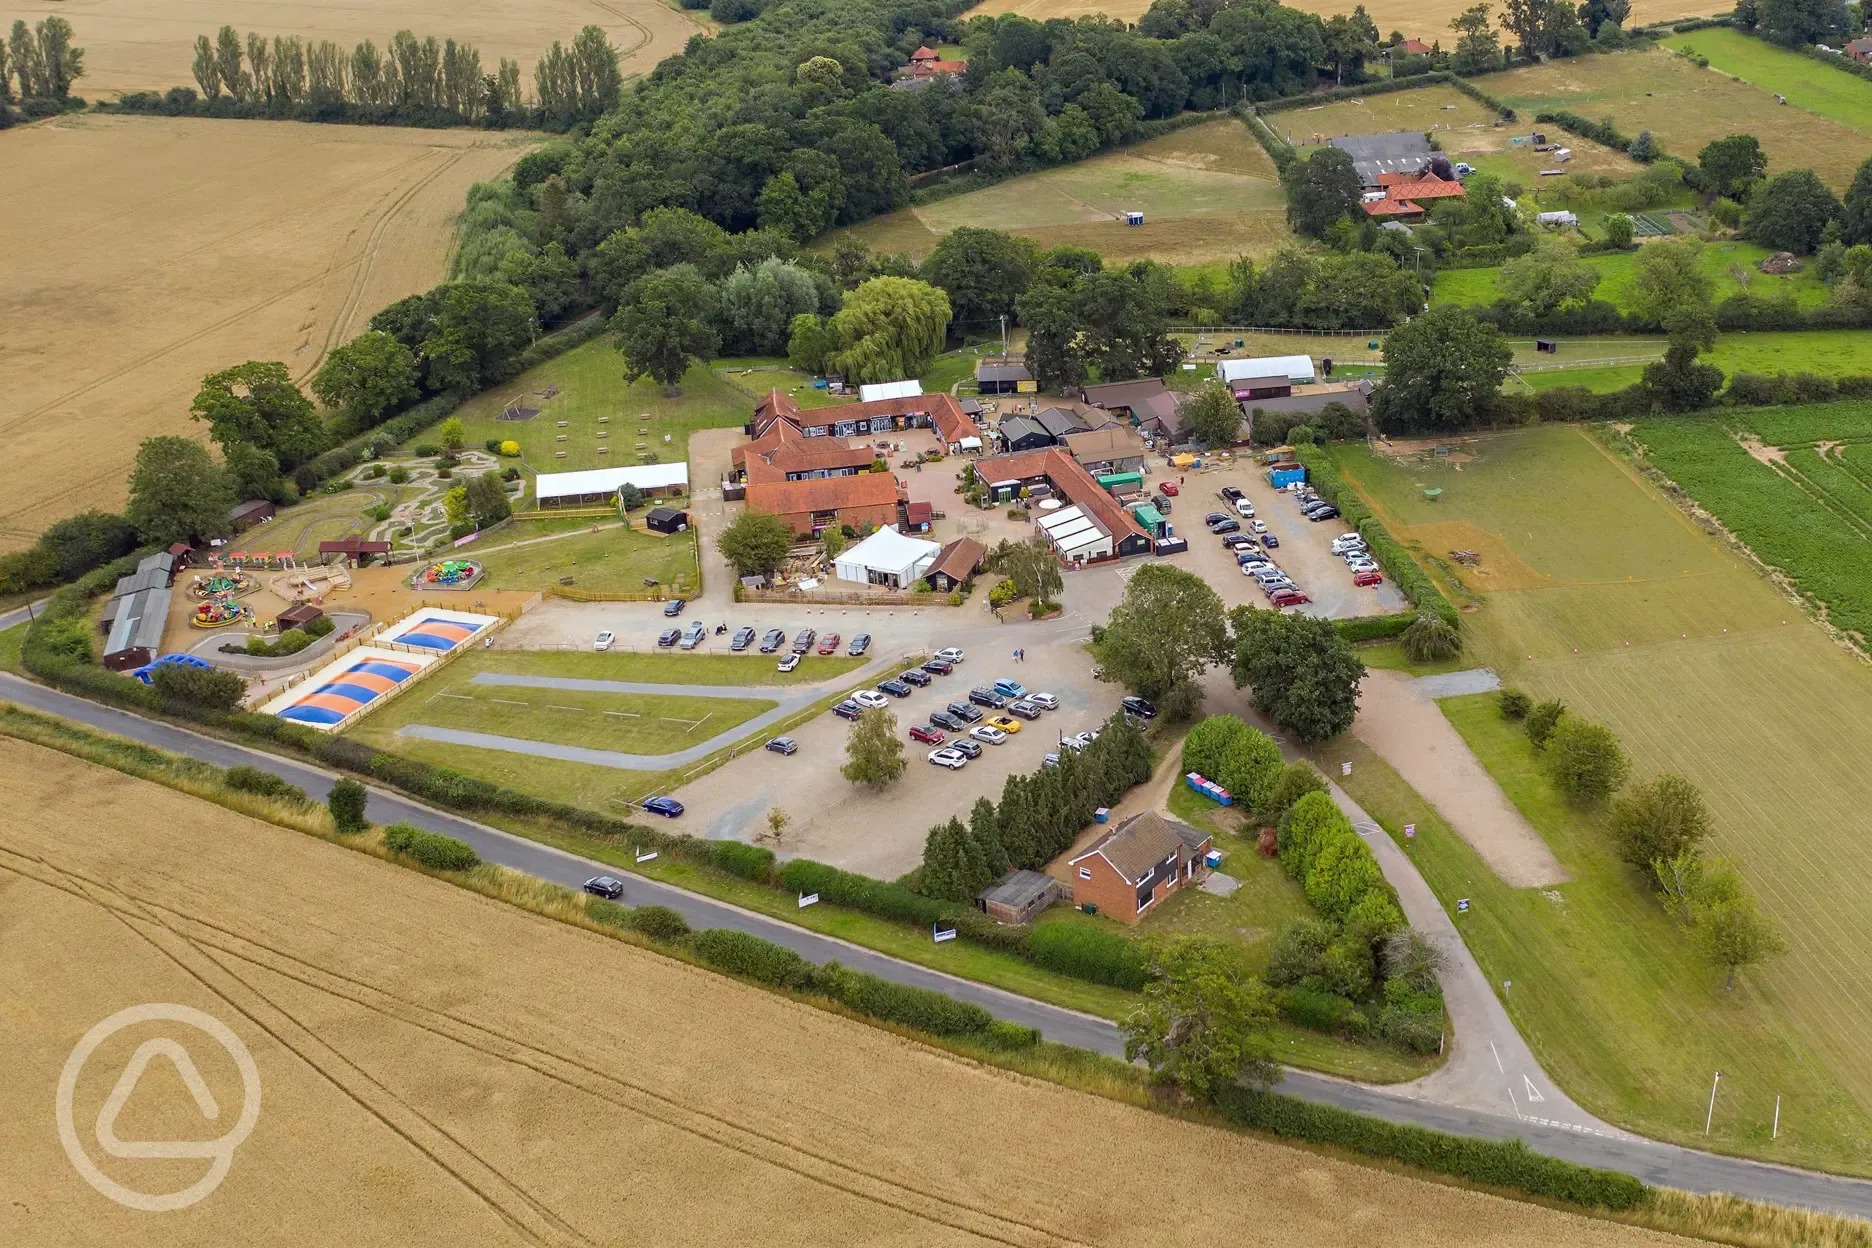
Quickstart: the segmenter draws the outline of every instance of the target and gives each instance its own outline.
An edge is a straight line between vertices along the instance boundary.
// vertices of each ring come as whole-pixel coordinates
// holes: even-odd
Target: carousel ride
[[[467,589],[479,581],[485,573],[483,565],[477,560],[451,559],[433,563],[419,573],[414,583],[413,588],[450,589]]]

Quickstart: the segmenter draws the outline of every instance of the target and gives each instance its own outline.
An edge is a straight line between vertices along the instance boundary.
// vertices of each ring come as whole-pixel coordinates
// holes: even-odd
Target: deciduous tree
[[[418,366],[410,350],[390,334],[373,328],[332,351],[310,384],[313,392],[326,407],[341,412],[365,427],[376,424],[393,411],[418,397]]]
[[[1772,249],[1809,254],[1820,244],[1826,225],[1844,216],[1844,207],[1830,189],[1811,170],[1795,169],[1778,175],[1765,183],[1750,196],[1745,233],[1752,241]]]
[[[1461,430],[1489,421],[1498,408],[1500,387],[1513,354],[1499,328],[1480,322],[1469,310],[1442,304],[1386,336],[1383,350],[1387,374],[1372,396],[1371,409],[1378,424],[1388,432]]]
[[[1163,703],[1163,713],[1181,718],[1194,713],[1201,701],[1196,682],[1211,665],[1227,661],[1229,654],[1227,621],[1222,600],[1205,581],[1190,572],[1164,564],[1146,564],[1127,581],[1124,593],[1094,645],[1096,655],[1108,674],[1141,695]]]
[[[897,720],[893,713],[883,708],[865,709],[847,737],[847,760],[841,767],[841,775],[849,781],[876,790],[886,788],[901,776],[906,766],[902,741],[897,734]]]
[[[368,825],[366,810],[368,802],[368,792],[361,783],[350,779],[340,779],[334,783],[328,795],[327,806],[337,831],[348,835],[362,832]]]
[[[941,350],[951,314],[950,302],[944,292],[922,281],[898,277],[876,277],[864,283],[846,297],[843,307],[830,320],[838,344],[827,363],[852,382],[877,382],[919,377]]]
[[[1599,271],[1581,259],[1575,249],[1557,238],[1548,237],[1540,240],[1533,251],[1509,261],[1498,272],[1495,285],[1502,296],[1534,317],[1546,317],[1564,306],[1585,304],[1600,281]]]
[[[1338,148],[1327,147],[1316,150],[1308,157],[1291,161],[1281,173],[1288,200],[1287,215],[1289,225],[1298,232],[1319,239],[1339,220],[1349,218],[1356,220],[1362,217],[1362,184],[1350,155]]]
[[[164,435],[142,442],[129,481],[129,501],[124,514],[144,543],[163,547],[178,541],[198,542],[223,534],[228,528],[228,513],[235,500],[226,473],[214,464],[205,447],[190,439]]]
[[[715,308],[715,292],[693,266],[683,265],[651,273],[632,284],[611,323],[626,364],[624,376],[631,383],[647,375],[673,394],[690,367],[713,356],[720,342],[710,324]]]
[[[778,569],[795,542],[795,535],[790,525],[780,516],[744,509],[717,537],[717,548],[739,576],[771,575]]]
[[[1564,716],[1554,730],[1544,750],[1548,769],[1557,789],[1572,802],[1581,805],[1595,805],[1607,799],[1622,785],[1630,770],[1630,764],[1615,734],[1605,726],[1573,716]]]
[[[1188,431],[1195,440],[1209,448],[1225,448],[1233,446],[1240,439],[1243,422],[1241,406],[1226,385],[1214,378],[1201,383],[1183,399],[1180,411]]]
[[[1264,1090],[1279,1074],[1269,1055],[1269,1031],[1276,1015],[1267,988],[1246,968],[1237,951],[1219,941],[1195,937],[1177,940],[1152,950],[1152,979],[1144,986],[1140,1007],[1123,1021],[1127,1060],[1143,1059],[1158,1077],[1175,1084],[1194,1100],[1208,1101],[1225,1088],[1244,1083]]]
[[[284,363],[251,361],[206,377],[190,409],[194,418],[208,423],[211,437],[224,451],[242,441],[271,452],[283,470],[289,471],[324,450],[328,436],[312,404],[291,380]]]
[[[1327,739],[1349,728],[1357,712],[1358,687],[1365,673],[1364,665],[1329,620],[1243,606],[1230,613],[1235,645],[1233,675],[1237,687],[1249,687],[1255,707],[1308,743]]]
[[[421,350],[428,363],[430,384],[437,389],[470,393],[515,374],[521,354],[533,341],[537,327],[531,300],[523,289],[503,282],[463,281],[444,285],[434,303],[433,321]],[[387,328],[373,318],[372,328]]]
[[[962,325],[989,329],[997,325],[1001,317],[1013,318],[1016,302],[1032,283],[1040,249],[1033,241],[992,230],[962,227],[945,236],[922,263],[921,278],[946,292],[955,321]]]
[[[1696,786],[1682,775],[1665,774],[1637,784],[1616,800],[1611,811],[1611,830],[1620,855],[1628,864],[1647,872],[1656,861],[1674,858],[1687,851],[1696,851],[1711,832],[1711,815]]]
[[[1748,134],[1732,134],[1706,144],[1698,156],[1698,168],[1704,188],[1714,194],[1741,200],[1745,198],[1751,185],[1766,173],[1767,159],[1757,138]]]

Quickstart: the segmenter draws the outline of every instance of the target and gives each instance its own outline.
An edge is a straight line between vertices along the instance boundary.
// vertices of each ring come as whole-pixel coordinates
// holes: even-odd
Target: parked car
[[[888,700],[883,695],[872,690],[858,690],[851,695],[851,700],[867,709],[877,709],[884,708],[889,705]]]
[[[933,725],[913,725],[909,730],[908,735],[911,740],[932,745],[941,745],[946,739],[944,733]]]
[[[972,760],[980,757],[982,753],[982,745],[964,736],[952,739],[947,743],[947,747],[956,750]]]
[[[686,599],[676,598],[666,603],[663,610],[664,616],[672,618],[680,616],[686,607]]]
[[[1329,548],[1333,553],[1342,555],[1351,550],[1362,550],[1366,547],[1363,539],[1355,534],[1345,534],[1332,539]]]
[[[1277,608],[1285,608],[1305,604],[1311,601],[1308,596],[1296,589],[1285,589],[1272,596],[1270,600],[1272,605]]]
[[[1265,522],[1258,519],[1252,519],[1249,524],[1250,531],[1255,534],[1265,534],[1268,530]]]
[[[788,756],[796,753],[799,747],[796,741],[790,737],[783,736],[771,739],[765,744],[764,748],[769,751]]]
[[[1121,706],[1128,714],[1147,719],[1154,718],[1157,713],[1155,706],[1146,699],[1136,696],[1127,696],[1121,700]]]
[[[777,670],[781,673],[789,673],[795,670],[800,664],[802,657],[800,653],[794,652],[782,657],[777,666]]]
[[[959,751],[952,748],[945,747],[931,751],[928,755],[928,762],[952,770],[958,770],[967,765],[967,757]]]
[[[1353,585],[1361,587],[1375,586],[1382,583],[1383,579],[1381,572],[1374,570],[1358,572],[1353,576]]]
[[[1238,551],[1253,546],[1255,540],[1248,535],[1240,534],[1234,534],[1222,538],[1222,544],[1224,548]]]
[[[900,673],[896,679],[917,687],[928,687],[932,682],[930,675],[926,672],[918,668],[913,668]]]
[[[582,887],[584,891],[591,894],[613,900],[620,898],[624,890],[623,883],[614,877],[601,875],[587,880]]]
[[[1216,534],[1235,533],[1239,532],[1241,527],[1239,521],[1232,519],[1228,519],[1218,524],[1210,526],[1211,532]]]
[[[1021,729],[1021,722],[1006,713],[987,717],[986,724],[1000,730],[1005,734],[1012,735],[1018,733]]]
[[[893,678],[880,682],[877,687],[879,691],[898,698],[908,698],[913,691],[910,685],[900,680]]]
[[[977,740],[997,745],[1005,743],[1009,734],[997,728],[987,724],[981,724],[970,729],[969,736]]]
[[[1251,501],[1245,498],[1236,499],[1234,506],[1238,516],[1245,519],[1252,519],[1255,515],[1255,508]]]
[[[1273,549],[1279,547],[1280,543],[1278,537],[1271,533],[1262,535],[1261,540],[1263,547],[1269,549]]]
[[[1158,487],[1158,492],[1164,495],[1173,497],[1180,495],[1180,487],[1178,483],[1171,481],[1166,481]]]
[[[760,654],[773,653],[786,643],[786,635],[783,629],[771,628],[764,634],[759,648]]]
[[[938,710],[930,713],[929,717],[931,724],[952,732],[963,730],[966,726],[965,722],[945,710]]]
[[[1161,494],[1152,496],[1152,505],[1160,514],[1169,515],[1173,513],[1173,506],[1169,498]]]
[[[803,655],[813,647],[817,637],[816,631],[810,628],[802,630],[795,635],[791,648],[794,653]]]
[[[1204,524],[1212,527],[1234,518],[1227,513],[1218,511],[1207,513],[1204,518]]]
[[[841,636],[837,633],[830,633],[820,640],[817,647],[817,653],[822,656],[836,655],[841,643]]]
[[[740,652],[748,648],[753,642],[756,635],[755,628],[744,626],[736,631],[731,641],[731,651]]]
[[[1052,694],[1045,692],[1035,692],[1027,695],[1026,701],[1044,710],[1056,710],[1059,705],[1058,699]]]
[[[680,643],[680,648],[684,650],[692,650],[698,647],[705,639],[707,635],[706,626],[700,621],[692,621],[683,633]]]
[[[952,664],[961,664],[964,660],[964,652],[961,648],[949,647],[937,651],[933,658]]]
[[[1042,714],[1041,708],[1029,701],[1023,699],[1012,703],[1008,709],[1009,713],[1030,721],[1039,719]]]
[[[1065,748],[1077,751],[1084,750],[1091,743],[1092,737],[1087,733],[1079,733],[1063,738],[1061,743]]]
[[[615,633],[610,630],[601,630],[596,636],[594,646],[595,650],[600,652],[607,651],[612,645],[615,639]]]
[[[1048,752],[1043,756],[1042,767],[1057,767],[1061,758],[1057,752]]]
[[[991,689],[985,688],[970,689],[967,700],[980,706],[996,709],[1004,708],[1008,699]]]
[[[681,630],[674,628],[662,630],[657,639],[657,646],[666,648],[675,646],[681,638]]]
[[[1318,522],[1339,518],[1340,512],[1336,507],[1328,505],[1322,508],[1318,508],[1305,513],[1306,517],[1309,521]]]
[[[853,638],[848,649],[848,655],[853,657],[862,656],[869,650],[872,640],[871,635],[867,633],[860,633]]]
[[[1239,488],[1231,485],[1222,487],[1219,491],[1219,496],[1232,503],[1243,498],[1245,493]]]
[[[1273,561],[1264,553],[1258,549],[1250,547],[1239,552],[1236,555],[1238,566],[1246,569],[1273,566]]]
[[[982,719],[982,711],[967,702],[958,701],[947,704],[946,709],[949,714],[969,724],[976,723]]]
[[[1283,577],[1275,580],[1262,581],[1259,586],[1263,592],[1271,598],[1281,592],[1298,589],[1297,584],[1288,578]]]
[[[665,796],[656,796],[645,799],[640,805],[644,811],[668,818],[680,817],[685,809],[682,803],[673,798]]]
[[[855,701],[847,699],[837,704],[832,708],[832,713],[841,718],[854,721],[860,718],[864,708],[860,707]]]
[[[1003,678],[995,681],[993,687],[995,691],[1009,698],[1019,698],[1024,696],[1026,692],[1025,686],[1015,680]]]
[[[949,675],[954,671],[953,664],[946,660],[938,658],[932,658],[922,663],[922,670],[935,675]]]
[[[1348,568],[1355,575],[1372,573],[1381,571],[1380,566],[1375,561],[1368,559],[1348,560]]]

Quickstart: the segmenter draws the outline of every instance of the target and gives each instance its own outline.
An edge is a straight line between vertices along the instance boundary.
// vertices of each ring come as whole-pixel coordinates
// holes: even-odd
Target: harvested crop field
[[[86,508],[121,506],[137,443],[154,434],[204,434],[187,410],[205,374],[250,359],[286,361],[296,378],[310,377],[327,349],[362,329],[377,309],[442,279],[468,185],[497,176],[538,139],[530,134],[88,115],[64,118],[0,134],[0,219],[7,223],[9,262],[0,274],[0,387],[6,410],[0,424],[17,471],[0,511],[0,549],[26,545],[47,522]]]
[[[382,48],[398,29],[468,43],[480,50],[483,67],[491,73],[502,56],[518,59],[530,90],[534,62],[555,41],[567,43],[587,24],[599,24],[620,52],[623,73],[647,72],[659,59],[677,52],[698,27],[674,5],[655,0],[532,0],[521,6],[497,0],[452,0],[446,5],[426,5],[417,0],[380,0],[367,6],[332,0],[292,0],[285,4],[246,0],[211,3],[200,0],[9,0],[0,9],[6,25],[19,16],[34,21],[56,11],[72,22],[87,58],[80,90],[88,97],[193,85],[190,68],[195,37],[229,23],[242,31],[338,42],[348,48],[368,38]]]
[[[1385,36],[1394,30],[1429,41],[1441,40],[1447,48],[1453,46],[1454,37],[1449,30],[1448,22],[1470,6],[1461,0],[1367,0],[1363,7]],[[966,16],[1015,13],[1037,21],[1099,14],[1134,23],[1150,8],[1152,0],[986,0],[969,11]],[[1709,0],[1633,0],[1628,26],[1676,18],[1706,15],[1714,9]],[[1327,16],[1350,11],[1341,0],[1294,0],[1287,6]]]
[[[683,964],[39,748],[0,741],[0,886],[9,922],[0,931],[0,1053],[19,1103],[47,1108],[0,1119],[10,1178],[0,1237],[21,1244],[623,1244],[1294,1244],[1326,1240],[1389,1245],[1667,1245],[1666,1236],[1349,1165],[993,1070]],[[66,1162],[49,1108],[67,1055],[89,1028],[117,1010],[153,1000],[187,1005],[220,1019],[251,1052],[264,1095],[256,1126],[212,1196],[176,1213],[131,1212],[97,1196]],[[161,1062],[125,1105],[120,1133],[134,1140],[201,1139],[200,1111]],[[138,1041],[171,1031],[140,1023],[99,1047],[76,1080],[72,1118],[88,1125]],[[160,1193],[192,1183],[204,1162],[105,1158],[112,1179]],[[230,1114],[242,1091],[229,1060],[197,1033],[178,1028],[210,1092]],[[1171,1158],[1225,1197],[1186,1201],[1162,1216],[1162,1159]]]

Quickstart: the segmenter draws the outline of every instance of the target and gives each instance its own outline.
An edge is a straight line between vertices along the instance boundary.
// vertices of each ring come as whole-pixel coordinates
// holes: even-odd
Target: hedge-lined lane
[[[771,940],[818,964],[831,960],[894,982],[932,989],[984,1007],[998,1018],[1039,1029],[1048,1040],[1121,1056],[1123,1042],[1114,1024],[890,958],[873,951],[559,851],[372,788],[368,814],[377,823],[404,822],[465,841],[484,859],[575,889],[594,874],[617,874],[625,885],[625,905],[663,905],[677,911],[695,928],[728,928]],[[1596,1136],[1415,1100],[1299,1072],[1286,1072],[1280,1092],[1389,1120],[1471,1137],[1501,1140],[1519,1138],[1546,1155],[1632,1174],[1647,1182],[1694,1191],[1728,1191],[1748,1198],[1872,1217],[1872,1183],[1790,1170],[1638,1139]],[[248,764],[277,775],[322,801],[335,777],[303,764],[93,703],[0,672],[0,698],[220,767]],[[22,611],[0,615],[0,629],[24,615]]]

